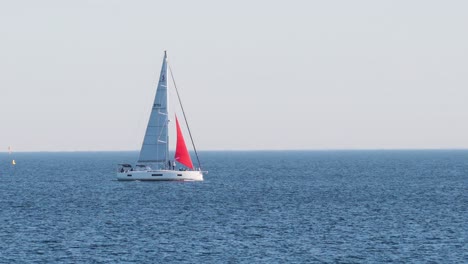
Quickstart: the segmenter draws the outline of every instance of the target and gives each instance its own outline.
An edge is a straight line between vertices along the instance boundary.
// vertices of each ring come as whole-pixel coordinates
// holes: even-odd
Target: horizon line
[[[460,151],[464,150],[468,150],[468,148],[462,147],[460,148],[341,148],[319,149],[211,149],[197,150],[200,152],[266,152],[295,151],[299,152],[306,151],[318,151],[322,152],[333,151],[441,151],[456,150]],[[11,153],[71,153],[84,152],[88,153],[93,152],[138,152],[141,150],[33,150],[31,151],[14,151]],[[9,151],[0,151],[0,153],[5,154],[9,154]],[[170,150],[170,151],[174,152],[176,150]]]

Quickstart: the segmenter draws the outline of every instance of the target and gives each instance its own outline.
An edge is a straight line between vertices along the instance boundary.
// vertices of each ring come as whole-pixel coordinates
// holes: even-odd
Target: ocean
[[[115,180],[116,164],[136,161],[138,152],[15,153],[0,153],[0,263],[380,263],[384,262],[409,263],[468,263],[468,150],[415,150],[389,151],[200,151],[203,168],[209,171],[204,182],[119,182]],[[13,158],[17,161],[15,166],[10,164]]]

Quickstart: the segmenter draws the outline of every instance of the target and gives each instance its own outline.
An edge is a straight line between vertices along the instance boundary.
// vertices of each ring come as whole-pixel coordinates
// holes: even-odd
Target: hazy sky
[[[198,148],[203,150],[272,149],[468,148],[468,1],[384,1],[270,1],[205,1],[166,1],[66,0],[16,1],[0,0],[0,151],[6,151],[9,144],[17,151],[134,150],[140,148],[154,95],[164,49],[168,50],[169,57]]]

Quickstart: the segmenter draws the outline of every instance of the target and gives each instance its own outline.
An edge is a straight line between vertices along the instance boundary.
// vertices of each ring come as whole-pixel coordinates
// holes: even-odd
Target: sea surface
[[[204,182],[119,182],[115,180],[116,163],[136,161],[137,152],[20,153],[0,153],[0,263],[385,263],[468,263],[468,151],[462,150],[406,151],[298,151],[200,152],[203,168],[209,171]],[[17,161],[15,166],[10,164],[13,158]]]

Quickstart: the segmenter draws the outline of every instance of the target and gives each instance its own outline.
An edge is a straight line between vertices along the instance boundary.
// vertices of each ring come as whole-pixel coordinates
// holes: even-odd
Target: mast
[[[165,150],[166,155],[165,156],[164,167],[170,169],[170,164],[168,168],[169,152],[169,134],[168,130],[169,126],[169,97],[169,93],[167,90],[167,60],[168,62],[167,56],[167,52],[165,49],[164,54],[164,63],[166,64],[165,71],[166,91],[166,113],[165,111],[166,117],[166,125],[165,129],[166,137],[166,152]]]
[[[197,160],[199,169],[202,170],[201,164],[199,158],[195,145],[188,122],[186,116],[182,103],[174,78],[172,69],[171,69],[170,65],[168,65],[171,76],[172,82],[173,80],[174,87],[176,91],[179,103],[180,104],[183,115],[192,144]]]

